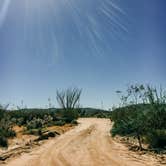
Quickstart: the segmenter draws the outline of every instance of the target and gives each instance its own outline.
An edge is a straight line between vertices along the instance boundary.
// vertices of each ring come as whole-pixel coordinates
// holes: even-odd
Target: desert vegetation
[[[152,149],[158,151],[166,149],[166,92],[162,87],[158,88],[158,89],[149,85],[141,85],[135,84],[137,85],[133,85],[129,86],[125,93],[120,91],[117,91],[118,95],[120,96],[121,102],[120,106],[112,111],[111,116],[112,121],[114,122],[112,130],[111,129],[112,136],[116,136],[117,135],[137,139],[140,151],[144,148],[143,145],[144,144],[148,145],[148,149]]]
[[[59,108],[53,108],[49,107],[48,109],[40,109],[34,108],[34,109],[19,107],[18,105],[17,110],[12,110],[8,109],[9,105],[1,106],[0,109],[0,147],[8,147],[8,140],[17,137],[17,132],[13,129],[17,126],[21,128],[23,128],[23,134],[27,135],[33,135],[38,136],[38,141],[42,138],[47,138],[51,135],[55,135],[58,133],[48,133],[47,128],[53,126],[63,126],[66,124],[76,125],[78,117],[84,117],[109,118],[110,116],[110,112],[99,109],[89,108],[81,108],[80,105],[80,99],[82,91],[81,89],[75,88],[67,88],[69,89],[61,90],[57,90],[56,95],[57,103],[59,104]],[[48,136],[45,136],[47,132]]]
[[[15,110],[8,110],[6,105],[5,107],[0,106],[0,147],[8,147],[8,141],[16,137],[18,133],[14,130],[16,126],[23,128],[23,134],[36,136],[36,142],[50,137],[54,137],[59,134],[57,131],[49,131],[48,128],[54,128],[54,126],[63,126],[67,124],[72,125],[72,126],[77,124],[77,119],[81,117],[86,118],[92,117],[99,118],[111,118],[111,121],[113,121],[113,125],[111,131],[112,137],[118,136],[123,137],[128,140],[129,139],[135,140],[138,146],[137,146],[139,150],[152,150],[156,152],[163,152],[166,148],[166,91],[161,88],[156,88],[149,85],[141,85],[138,84],[129,86],[125,92],[117,91],[121,101],[119,106],[109,111],[99,109],[89,108],[80,108],[80,99],[82,90],[77,88],[70,88],[63,90],[57,90],[56,95],[57,103],[59,104],[59,108],[37,109],[29,109],[27,108]]]
[[[9,115],[7,114],[6,113],[4,110],[0,109],[0,146],[5,147],[7,147],[8,143],[7,138],[10,138],[15,136],[17,134],[12,130],[12,126],[13,124]]]
[[[77,124],[78,113],[80,96],[81,96],[81,90],[77,88],[68,88],[68,89],[61,91],[57,91],[57,100],[59,104],[60,108],[56,109],[55,108],[43,109],[24,109],[12,110],[12,111],[7,109],[7,106],[3,107],[1,105],[0,110],[0,146],[3,147],[8,147],[8,140],[9,138],[13,138],[17,135],[14,129],[13,130],[14,126],[19,126],[24,128],[24,133],[26,134],[30,134],[39,136],[39,139],[46,138],[50,137],[55,135],[55,133],[48,133],[47,132],[48,136],[45,135],[46,128],[52,126],[62,126],[66,124],[67,123],[73,124],[73,125]]]
[[[60,107],[61,107],[63,112],[62,114],[63,114],[62,118],[67,122],[69,122],[69,123],[78,118],[78,109],[80,105],[79,106],[79,102],[81,94],[81,90],[77,88],[68,88],[68,89],[60,91],[57,91],[57,93],[56,97]]]

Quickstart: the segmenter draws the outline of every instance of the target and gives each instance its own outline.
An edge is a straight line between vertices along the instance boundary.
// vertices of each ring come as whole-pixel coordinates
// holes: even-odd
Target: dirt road
[[[110,120],[106,119],[84,118],[86,119],[79,119],[79,125],[73,129],[58,137],[54,139],[50,140],[46,143],[38,148],[37,150],[33,150],[32,152],[27,154],[23,154],[19,157],[10,161],[4,165],[13,166],[136,166],[153,165],[157,166],[158,165],[155,159],[148,156],[141,156],[132,152],[128,151],[127,147],[122,144],[115,142],[110,136],[109,132],[111,127]]]

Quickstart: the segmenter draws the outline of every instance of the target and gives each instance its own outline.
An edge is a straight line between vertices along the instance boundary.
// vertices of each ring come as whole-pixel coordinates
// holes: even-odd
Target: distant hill
[[[138,104],[134,105],[130,105],[122,107],[117,108],[113,110],[113,112],[118,111],[123,111],[137,109],[139,111],[147,111],[151,110],[153,106],[150,104]],[[157,108],[162,108],[160,107],[165,108],[166,108],[166,104],[159,104],[161,105],[157,105],[156,104]]]
[[[79,117],[92,117],[105,118],[110,117],[110,111],[108,111],[100,109],[94,108],[90,108],[86,107],[88,108],[80,108],[78,109]],[[23,113],[26,114],[24,113],[30,114],[37,113],[44,114],[51,113],[51,114],[55,113],[57,114],[63,110],[59,108],[50,108],[46,109],[34,108],[28,108],[24,109],[17,110],[11,111],[9,111],[11,115],[12,114],[18,114],[18,111],[21,118],[21,113]]]
[[[95,117],[102,118],[106,118],[110,117],[110,111],[102,110],[103,109],[89,108],[80,108],[79,113],[81,118],[82,117]]]

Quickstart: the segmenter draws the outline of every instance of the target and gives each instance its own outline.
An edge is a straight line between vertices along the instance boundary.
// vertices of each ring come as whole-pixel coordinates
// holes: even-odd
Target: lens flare
[[[15,7],[17,11],[15,11],[16,15],[15,18],[18,15],[24,17],[22,22],[24,29],[24,33],[23,35],[25,39],[24,41],[29,41],[30,45],[34,40],[39,46],[35,46],[35,52],[46,54],[46,47],[50,50],[58,55],[64,50],[64,46],[68,44],[65,43],[79,43],[85,49],[89,49],[94,52],[101,55],[104,50],[100,49],[102,44],[109,47],[108,37],[116,38],[121,37],[121,34],[127,32],[127,29],[123,20],[123,18],[126,14],[119,6],[114,0],[54,0],[12,0],[4,0],[1,6],[0,15],[0,25],[1,27],[6,18],[7,11],[10,17],[10,10],[9,6],[11,3],[12,11]],[[48,42],[52,44],[48,46]],[[29,46],[31,48],[34,46]]]
[[[7,14],[10,3],[11,0],[1,0],[0,5],[0,28],[2,26],[5,19],[6,15]]]

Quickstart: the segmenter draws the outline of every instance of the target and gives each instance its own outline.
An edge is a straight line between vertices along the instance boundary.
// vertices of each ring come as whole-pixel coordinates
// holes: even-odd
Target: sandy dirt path
[[[10,161],[4,165],[13,166],[138,166],[153,165],[157,166],[158,165],[154,159],[147,156],[141,156],[134,154],[134,155],[122,144],[115,142],[110,136],[110,132],[111,124],[110,120],[106,119],[84,118],[86,119],[79,119],[79,125],[73,129],[58,137],[54,139],[49,140],[48,142],[41,146],[36,150],[32,150],[32,152],[27,154],[23,154],[19,157]]]

